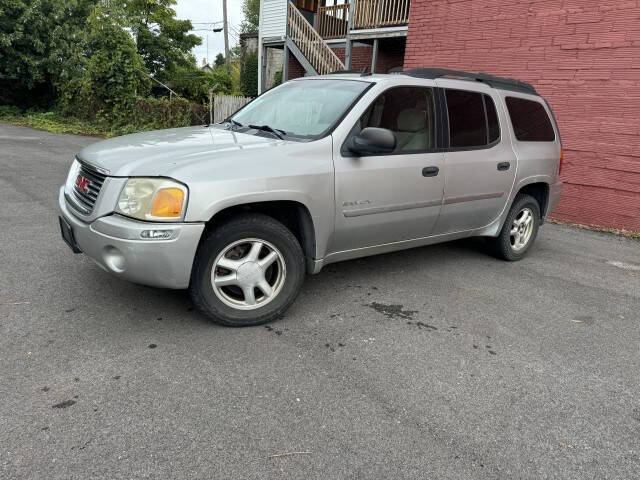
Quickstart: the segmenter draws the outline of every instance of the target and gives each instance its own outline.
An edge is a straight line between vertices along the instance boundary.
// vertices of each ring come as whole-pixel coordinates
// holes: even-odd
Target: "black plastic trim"
[[[439,68],[417,68],[403,72],[401,72],[405,75],[417,78],[428,79],[435,79],[445,77],[455,77],[461,79],[465,79],[484,83],[494,88],[538,95],[535,89],[530,83],[515,79],[495,76],[481,72],[470,72]]]

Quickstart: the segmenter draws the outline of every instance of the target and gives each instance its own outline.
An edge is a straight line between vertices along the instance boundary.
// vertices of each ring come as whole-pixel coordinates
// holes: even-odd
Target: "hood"
[[[199,126],[146,132],[114,138],[98,142],[83,149],[77,156],[79,160],[108,171],[110,176],[171,176],[171,173],[184,164],[204,160],[210,161],[236,154],[243,151],[275,146],[288,143],[277,139],[225,130],[214,126],[206,127]]]

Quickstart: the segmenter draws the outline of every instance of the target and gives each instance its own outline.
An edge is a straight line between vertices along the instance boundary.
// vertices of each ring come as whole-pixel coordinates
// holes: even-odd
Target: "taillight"
[[[562,172],[564,157],[564,152],[562,148],[560,152],[559,163],[558,174],[559,176]]]

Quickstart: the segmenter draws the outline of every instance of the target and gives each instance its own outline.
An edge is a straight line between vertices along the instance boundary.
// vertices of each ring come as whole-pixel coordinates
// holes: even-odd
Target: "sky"
[[[191,20],[194,29],[205,29],[208,25],[198,25],[197,22],[221,22],[223,18],[222,7],[222,0],[177,0],[175,7],[177,18]],[[220,53],[224,54],[224,37],[222,32],[216,33],[209,31],[194,31],[193,34],[199,35],[202,39],[202,44],[194,48],[193,52],[196,57],[199,66],[202,64],[202,59],[207,57],[207,35],[209,46],[209,63],[212,64],[217,54]],[[238,37],[236,33],[240,31],[240,25],[243,20],[242,7],[242,0],[227,0],[227,8],[229,27],[229,47],[231,48],[238,43]]]

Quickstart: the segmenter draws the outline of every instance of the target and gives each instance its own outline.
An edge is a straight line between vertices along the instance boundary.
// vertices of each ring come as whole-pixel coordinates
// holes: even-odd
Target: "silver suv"
[[[78,153],[59,196],[61,234],[74,252],[86,254],[105,270],[132,282],[173,289],[188,288],[195,305],[217,322],[231,326],[255,325],[275,320],[295,301],[306,273],[316,274],[329,263],[473,236],[485,236],[494,254],[508,261],[520,260],[532,246],[540,224],[556,204],[563,186],[558,179],[562,156],[560,136],[548,104],[527,83],[488,75],[437,69],[417,69],[397,75],[338,74],[294,80],[268,91],[220,124],[135,134],[96,143]]]

